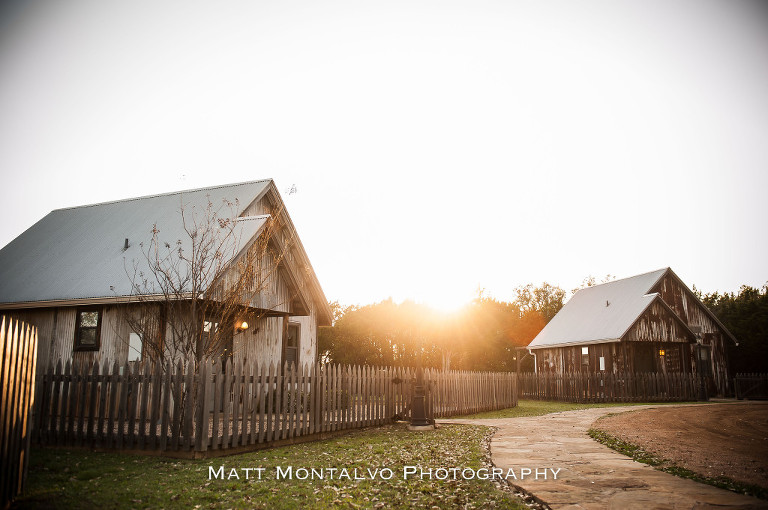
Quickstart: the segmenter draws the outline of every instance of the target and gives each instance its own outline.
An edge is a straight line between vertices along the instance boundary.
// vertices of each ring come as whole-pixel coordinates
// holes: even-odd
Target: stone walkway
[[[499,428],[491,440],[491,455],[493,464],[507,474],[511,468],[518,479],[507,478],[510,482],[555,509],[768,509],[768,502],[674,476],[633,460],[591,439],[586,433],[593,422],[604,414],[654,407],[649,405],[578,410],[524,418],[470,420],[438,420],[438,423],[457,423],[493,426]],[[523,468],[531,469],[531,474],[521,479]],[[558,470],[557,479],[553,479],[552,470]],[[539,480],[534,476],[537,467],[540,471]],[[540,474],[546,469],[547,480]]]

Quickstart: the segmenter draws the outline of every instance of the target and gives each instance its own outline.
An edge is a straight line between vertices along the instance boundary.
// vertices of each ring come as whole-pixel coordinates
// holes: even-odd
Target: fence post
[[[172,401],[171,394],[172,363],[167,363],[162,366],[164,371],[163,378],[163,386],[160,409],[161,415],[160,440],[159,447],[161,451],[165,451],[167,447],[168,435],[168,430],[170,418],[170,405]]]
[[[275,402],[275,390],[273,382],[275,375],[275,368],[274,363],[270,362],[268,373],[267,386],[266,409],[266,432],[264,442],[271,441],[274,437],[274,430],[277,425],[274,419],[276,411],[274,404]]]
[[[209,429],[210,401],[208,397],[209,393],[208,389],[211,371],[211,361],[209,357],[199,364],[199,370],[197,382],[196,401],[194,406],[196,417],[196,424],[194,434],[194,451],[201,452],[207,451],[210,432]]]

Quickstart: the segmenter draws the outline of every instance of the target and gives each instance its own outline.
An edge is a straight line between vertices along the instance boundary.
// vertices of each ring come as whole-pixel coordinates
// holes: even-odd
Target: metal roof
[[[183,229],[181,210],[185,210],[185,219],[190,220],[190,210],[198,219],[210,201],[214,209],[224,206],[226,200],[232,203],[232,211],[226,206],[224,217],[230,217],[233,211],[238,216],[269,187],[272,181],[264,180],[142,197],[85,206],[54,210],[0,250],[0,304],[117,297],[131,295],[131,280],[125,269],[132,270],[134,260],[146,269],[140,244],[144,242],[144,250],[148,247],[154,224],[159,230],[158,239],[173,247],[179,239],[184,247],[191,248],[191,241]],[[255,217],[248,221],[238,221],[236,234],[239,244],[234,251],[240,251],[259,231],[266,221],[266,217]],[[129,241],[129,249],[123,250],[126,237]]]
[[[618,341],[652,302],[659,297],[657,293],[647,294],[670,268],[665,268],[659,270],[579,290],[573,296],[527,347],[532,348],[542,348],[556,345],[577,344]]]

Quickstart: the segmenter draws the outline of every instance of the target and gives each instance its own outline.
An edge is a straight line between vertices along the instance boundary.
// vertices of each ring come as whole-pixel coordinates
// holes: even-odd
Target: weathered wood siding
[[[616,372],[626,370],[625,357],[625,351],[620,343],[616,342],[585,345],[569,346],[557,348],[539,349],[535,350],[539,372],[545,373],[549,372],[556,373],[591,372],[600,372],[600,357],[604,358],[605,372]],[[588,347],[588,352],[586,356],[582,354],[582,347]]]
[[[9,310],[5,312],[8,316],[25,322],[36,327],[38,331],[38,367],[41,371],[57,361],[91,364],[95,361],[99,364],[117,362],[121,365],[127,362],[128,357],[130,329],[123,316],[131,305],[103,305],[102,310],[102,321],[100,347],[98,351],[74,351],[76,307],[45,308],[29,310]],[[300,362],[306,366],[316,363],[317,341],[317,316],[314,304],[309,316],[273,316],[263,317],[246,331],[233,333],[233,354],[236,362],[280,363],[282,358],[283,322],[288,320],[301,326],[300,341]],[[166,336],[170,335],[170,326],[166,326]],[[175,361],[179,361],[179,356],[170,356]]]
[[[636,341],[649,342],[690,342],[694,340],[691,336],[674,316],[656,299],[624,336],[622,340],[632,342]]]
[[[536,350],[539,373],[570,373],[585,372],[594,373],[601,372],[618,374],[622,372],[655,373],[690,372],[693,356],[693,346],[686,342],[649,340],[642,342],[613,342],[543,349]],[[584,347],[589,351],[586,355],[581,354]],[[662,348],[665,352],[664,357],[658,353]],[[601,370],[600,358],[605,359]]]
[[[77,363],[110,362],[116,361],[123,363],[127,360],[128,348],[128,326],[122,318],[123,308],[127,305],[105,305],[100,307],[102,314],[101,342],[99,351],[87,351],[73,352],[77,307],[44,308],[27,310],[7,310],[6,314],[35,326],[38,331],[38,371],[61,359],[63,363],[70,361]]]
[[[302,365],[311,365],[317,362],[317,333],[318,333],[316,308],[313,303],[310,316],[296,316],[291,318],[291,322],[295,322],[301,325],[299,352],[299,360]]]
[[[91,364],[95,361],[99,363],[117,361],[122,364],[127,360],[128,350],[128,336],[130,332],[123,316],[125,305],[105,305],[100,307],[102,314],[100,349],[96,351],[74,351],[75,324],[77,307],[46,308],[27,310],[11,310],[4,312],[9,316],[17,318],[35,326],[38,330],[38,369],[43,370],[60,359],[64,364],[68,361]]]
[[[235,363],[268,363],[273,362],[279,365],[282,354],[282,345],[283,317],[263,317],[254,325],[244,332],[235,334],[233,341],[233,353]]]
[[[730,342],[725,331],[713,320],[708,310],[679,279],[674,276],[670,271],[661,280],[651,291],[659,293],[666,304],[668,304],[689,328],[700,329],[702,340],[702,344],[711,346],[711,359],[714,384],[719,394],[726,395],[731,393],[731,383],[728,369],[727,356],[725,342]],[[697,370],[694,362],[692,369]]]

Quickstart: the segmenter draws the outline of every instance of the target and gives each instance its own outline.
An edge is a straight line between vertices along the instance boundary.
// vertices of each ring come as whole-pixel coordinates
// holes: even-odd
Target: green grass
[[[630,457],[635,461],[651,465],[660,470],[682,478],[685,478],[735,492],[768,500],[768,490],[759,486],[737,482],[727,477],[719,477],[713,478],[702,475],[683,467],[679,466],[668,460],[660,458],[636,445],[622,440],[603,431],[592,428],[587,432],[592,438],[618,452]]]
[[[35,448],[31,453],[31,464],[26,491],[13,508],[325,508],[504,508],[521,509],[525,507],[519,499],[489,480],[434,480],[403,477],[403,467],[409,465],[428,467],[483,467],[487,454],[485,446],[493,429],[486,427],[446,425],[432,432],[410,432],[401,424],[354,432],[332,439],[277,448],[233,456],[202,460],[183,460],[112,453],[96,453],[86,450]],[[299,468],[346,468],[351,472],[356,467],[362,477],[366,469],[391,468],[395,475],[389,480],[366,476],[364,480],[344,479],[276,480],[276,466]],[[233,468],[239,470],[240,479],[209,479],[209,465],[218,470],[222,464],[227,475]],[[251,471],[251,480],[245,480],[243,468],[265,468],[262,481],[255,479],[256,471]]]
[[[539,416],[552,413],[592,408],[648,405],[652,403],[602,403],[580,404],[552,401],[524,400],[519,400],[517,407],[462,416],[456,418],[478,419],[509,418]],[[667,404],[680,404],[684,402],[670,402]],[[662,405],[659,403],[653,403],[653,405]]]

